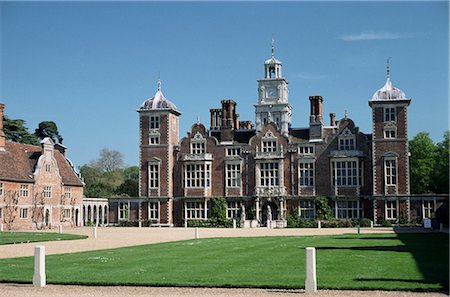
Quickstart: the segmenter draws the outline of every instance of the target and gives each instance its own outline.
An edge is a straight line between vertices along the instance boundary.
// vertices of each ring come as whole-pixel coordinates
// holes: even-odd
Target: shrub
[[[210,216],[211,224],[217,227],[227,227],[230,225],[230,221],[226,218],[227,212],[227,203],[225,198],[223,197],[214,197],[210,200],[211,206],[211,218]]]
[[[391,227],[392,225],[392,223],[388,220],[383,220],[381,224],[383,227]]]
[[[326,197],[316,197],[314,201],[316,208],[316,219],[319,220],[329,220],[333,219],[332,211],[329,203],[329,199]]]
[[[359,223],[360,227],[370,227],[371,225],[371,220],[366,218],[363,218],[359,220]]]

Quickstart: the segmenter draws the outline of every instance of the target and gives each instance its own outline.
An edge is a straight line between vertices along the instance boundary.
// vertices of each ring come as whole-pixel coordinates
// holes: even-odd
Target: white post
[[[142,222],[140,220],[138,223],[138,227],[141,228],[142,226]]]
[[[233,229],[236,229],[236,221],[237,220],[233,219]]]
[[[305,291],[306,293],[311,292],[316,292],[317,290],[316,269],[316,251],[314,247],[310,247],[306,248],[306,272],[305,287]]]
[[[321,221],[318,221],[318,228],[321,229]]]
[[[61,223],[59,226],[59,234],[62,234],[63,232],[63,227]]]
[[[199,229],[197,226],[195,229],[195,239],[198,239],[199,237]]]
[[[93,238],[96,239],[97,237],[97,227],[94,227],[93,230]]]
[[[0,232],[3,232],[4,229],[2,228],[4,228],[2,223],[1,225],[0,223]]]
[[[374,224],[373,221],[371,221],[370,226],[370,228],[373,228]]]
[[[46,284],[45,263],[45,246],[35,246],[34,270],[33,282],[33,286],[38,287],[44,287]]]

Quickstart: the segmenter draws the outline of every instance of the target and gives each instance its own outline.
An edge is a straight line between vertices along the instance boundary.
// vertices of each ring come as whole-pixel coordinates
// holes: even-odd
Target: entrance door
[[[264,204],[262,208],[262,214],[261,219],[262,217],[261,225],[266,226],[267,226],[267,222],[268,218],[271,220],[277,220],[278,218],[278,206],[273,202],[268,202]],[[271,217],[270,218],[268,217],[269,213]],[[270,207],[270,212],[269,210],[268,206]]]

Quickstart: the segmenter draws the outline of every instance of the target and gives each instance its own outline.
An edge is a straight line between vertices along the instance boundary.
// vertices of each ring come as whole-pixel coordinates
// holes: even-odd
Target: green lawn
[[[65,234],[54,233],[34,232],[0,232],[0,245],[9,244],[16,244],[32,242],[53,241],[64,240],[84,239],[88,237],[83,235]]]
[[[305,247],[317,247],[317,265],[318,287],[322,289],[366,289],[444,291],[448,289],[448,234],[430,234],[398,234],[280,237],[224,238],[201,239],[106,250],[46,256],[47,283],[129,285],[182,286],[304,288],[305,268]],[[33,257],[0,260],[0,282],[22,282],[31,283],[33,271]]]

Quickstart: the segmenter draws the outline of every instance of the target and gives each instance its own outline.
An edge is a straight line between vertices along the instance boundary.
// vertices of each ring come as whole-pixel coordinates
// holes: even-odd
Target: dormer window
[[[276,152],[277,150],[277,139],[273,133],[271,132],[273,131],[268,131],[263,137],[261,145],[261,148],[262,152]]]
[[[150,129],[159,129],[160,125],[160,120],[159,116],[151,116],[150,119]]]
[[[206,140],[198,131],[193,138],[191,140],[191,154],[205,154],[206,152]]]
[[[386,107],[384,110],[384,114],[385,122],[392,122],[396,120],[396,112],[395,107]]]
[[[355,150],[356,145],[354,144],[356,143],[354,134],[347,128],[345,128],[341,134],[338,139],[339,143],[339,150]]]
[[[238,147],[230,147],[232,148],[227,148],[226,153],[227,156],[239,156],[241,151],[242,150]]]
[[[314,155],[314,146],[310,145],[305,145],[303,146],[303,145],[298,147],[300,148],[298,149],[299,155]]]

